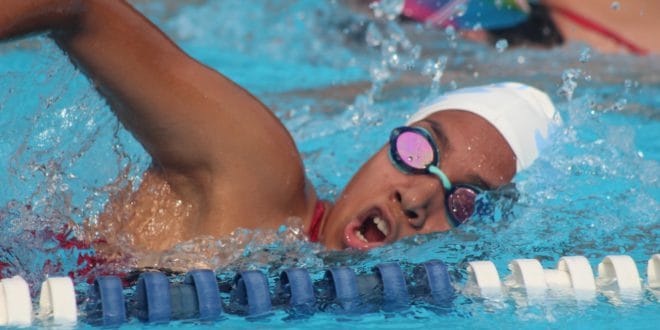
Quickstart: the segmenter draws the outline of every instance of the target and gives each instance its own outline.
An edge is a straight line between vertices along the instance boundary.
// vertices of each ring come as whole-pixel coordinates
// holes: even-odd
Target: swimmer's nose
[[[408,227],[415,231],[409,233],[412,234],[419,232],[425,225],[430,214],[430,209],[443,208],[444,198],[444,190],[440,181],[436,177],[429,175],[406,175],[405,181],[401,181],[398,185],[394,186],[394,190],[392,198],[398,203],[403,215],[409,225]]]
[[[422,229],[426,221],[427,215],[427,210],[425,205],[421,203],[414,203],[417,201],[413,198],[404,198],[401,192],[397,191],[396,190],[394,198],[398,203],[404,216],[408,223],[413,229],[418,230]]]

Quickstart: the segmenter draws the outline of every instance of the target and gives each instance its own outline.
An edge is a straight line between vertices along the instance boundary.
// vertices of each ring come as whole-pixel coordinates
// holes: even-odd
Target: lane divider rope
[[[446,265],[439,261],[429,261],[412,268],[411,274],[406,274],[398,263],[393,262],[377,264],[369,273],[357,274],[350,267],[333,267],[326,271],[322,280],[314,282],[306,269],[290,268],[280,273],[272,296],[267,278],[262,272],[253,270],[239,272],[232,281],[228,310],[252,318],[260,318],[272,314],[274,307],[285,306],[288,313],[302,317],[311,315],[322,305],[324,309],[345,313],[361,313],[380,310],[394,312],[408,308],[412,302],[426,302],[434,306],[451,306],[459,288],[452,282]],[[470,261],[467,266],[467,277],[463,293],[489,299],[503,299],[508,292],[517,305],[539,303],[549,294],[568,295],[578,300],[593,300],[599,291],[616,305],[626,300],[620,297],[640,297],[644,287],[634,260],[627,255],[610,255],[597,265],[598,277],[594,278],[592,269],[587,259],[581,256],[567,256],[560,258],[555,269],[544,269],[537,259],[515,259],[508,264],[510,274],[501,282],[496,266],[490,261]],[[164,273],[153,271],[140,274],[132,298],[125,299],[121,279],[114,276],[103,276],[96,278],[85,301],[85,321],[91,324],[114,327],[127,322],[130,314],[148,323],[161,323],[185,319],[218,320],[224,312],[217,276],[212,270],[200,269],[187,272],[181,282],[171,283]],[[73,283],[69,277],[51,277],[42,282],[38,314],[40,319],[60,325],[75,323],[78,319],[78,311]],[[32,302],[28,285],[20,276],[0,280],[0,326],[26,327],[32,325]],[[648,262],[646,287],[660,300],[660,254],[654,254]]]

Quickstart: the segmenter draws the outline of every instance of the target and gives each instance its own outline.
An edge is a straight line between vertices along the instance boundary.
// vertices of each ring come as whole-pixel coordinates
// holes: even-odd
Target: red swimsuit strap
[[[325,210],[325,206],[321,201],[317,201],[315,208],[314,214],[312,220],[310,224],[309,237],[311,242],[319,242],[319,236],[321,221],[323,217]]]
[[[638,55],[648,55],[648,50],[641,48],[625,38],[600,24],[588,19],[585,17],[565,8],[556,6],[553,5],[551,8],[575,23],[585,28],[600,34],[624,46],[631,52]]]

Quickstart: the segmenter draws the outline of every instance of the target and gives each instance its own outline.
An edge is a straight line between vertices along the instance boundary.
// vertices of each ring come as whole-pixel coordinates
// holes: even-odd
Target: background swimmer
[[[221,236],[238,228],[276,228],[288,217],[302,217],[307,232],[312,232],[312,223],[316,223],[319,240],[331,248],[355,247],[368,248],[414,234],[448,229],[449,225],[445,212],[444,190],[436,177],[428,175],[409,175],[392,166],[384,147],[361,169],[334,206],[317,200],[314,190],[306,181],[300,156],[288,132],[264,105],[231,81],[186,55],[153,25],[124,1],[16,1],[8,1],[0,18],[0,38],[11,38],[34,32],[50,31],[55,41],[93,81],[119,118],[153,157],[153,166],[145,175],[142,185],[129,201],[116,198],[109,202],[107,216],[112,216],[112,208],[131,204],[132,217],[122,229],[135,232],[135,246],[143,249],[164,250],[180,241],[203,235]],[[486,119],[468,111],[442,111],[429,116],[423,125],[440,125],[449,144],[436,137],[434,142],[444,150],[439,166],[453,183],[464,183],[494,188],[510,181],[516,171],[516,157],[501,132]],[[397,213],[387,218],[388,232],[384,239],[366,245],[346,237],[347,229],[365,218],[371,210],[385,204]],[[166,199],[155,211],[149,192],[162,186],[167,183]],[[158,223],[149,223],[147,214],[159,212]],[[185,212],[175,211],[172,205],[186,204]],[[158,231],[142,231],[145,226],[159,227]]]
[[[497,41],[506,40],[507,47],[526,46],[550,48],[572,42],[581,42],[589,45],[599,52],[610,53],[628,53],[638,55],[656,54],[660,52],[660,41],[648,32],[660,30],[660,23],[656,18],[660,12],[660,2],[651,0],[628,0],[620,1],[602,0],[582,1],[560,0],[538,0],[534,1],[522,0],[501,1],[483,0],[451,1],[421,0],[401,0],[400,14],[403,18],[442,28],[452,27],[459,31],[467,39],[489,43],[498,47]],[[345,4],[358,11],[371,14],[367,7],[374,1],[368,0],[345,0]]]

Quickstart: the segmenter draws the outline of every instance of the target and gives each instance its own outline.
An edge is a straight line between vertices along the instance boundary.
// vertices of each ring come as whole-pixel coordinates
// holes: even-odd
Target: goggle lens
[[[447,209],[451,216],[459,223],[456,224],[461,224],[467,221],[472,216],[475,211],[475,207],[478,193],[473,189],[466,187],[456,187],[447,198]]]
[[[416,132],[408,131],[400,134],[396,140],[396,150],[402,162],[403,162],[408,166],[416,169],[423,170],[433,163],[434,152],[434,148],[428,140],[422,135]]]

